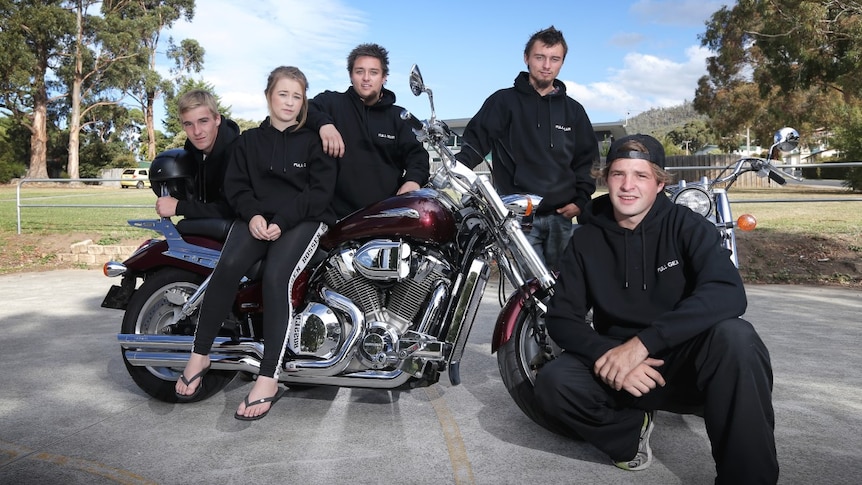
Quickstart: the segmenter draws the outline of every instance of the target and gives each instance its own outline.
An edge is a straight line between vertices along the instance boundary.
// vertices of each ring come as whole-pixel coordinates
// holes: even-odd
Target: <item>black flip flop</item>
[[[209,365],[191,378],[187,379],[184,374],[180,374],[180,379],[187,387],[196,380],[201,379],[201,381],[195,390],[192,394],[188,395],[181,394],[175,391],[175,394],[178,400],[182,402],[187,402],[192,400],[198,395],[202,388],[203,384],[202,380],[211,367],[211,363]]]
[[[236,412],[234,417],[238,420],[247,421],[252,421],[261,419],[267,415],[274,405],[285,393],[285,389],[280,387],[279,388],[275,395],[270,397],[260,399],[250,403],[247,395],[244,400],[245,408],[248,409],[249,407],[271,402],[270,408],[265,412],[259,415],[252,417],[247,417]]]

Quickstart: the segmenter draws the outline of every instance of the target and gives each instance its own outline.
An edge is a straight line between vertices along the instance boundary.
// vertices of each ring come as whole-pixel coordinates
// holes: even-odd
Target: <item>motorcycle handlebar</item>
[[[782,185],[786,184],[786,179],[771,169],[768,174],[769,179],[773,180],[774,181],[780,185]]]
[[[425,128],[425,124],[420,120],[413,115],[407,109],[403,109],[400,116],[402,120],[406,121],[411,128],[415,130],[422,130]]]

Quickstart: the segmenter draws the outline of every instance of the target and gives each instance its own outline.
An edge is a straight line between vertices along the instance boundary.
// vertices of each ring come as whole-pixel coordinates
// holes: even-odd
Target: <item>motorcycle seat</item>
[[[191,219],[185,218],[176,223],[176,227],[179,233],[184,236],[199,236],[213,239],[224,242],[231,227],[234,221],[232,219],[210,218],[195,218]]]

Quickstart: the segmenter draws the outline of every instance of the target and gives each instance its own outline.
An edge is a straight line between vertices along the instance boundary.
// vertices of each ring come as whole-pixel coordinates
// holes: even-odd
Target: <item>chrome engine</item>
[[[389,370],[403,367],[403,363],[419,356],[431,345],[437,353],[442,347],[435,337],[426,333],[439,324],[448,298],[453,270],[445,260],[428,253],[422,248],[414,248],[407,242],[380,239],[370,241],[358,247],[345,248],[330,257],[321,276],[325,288],[340,295],[351,302],[365,318],[361,328],[347,313],[337,311],[322,303],[310,303],[294,317],[289,328],[288,348],[295,356],[304,359],[331,359],[337,354],[346,355],[350,362],[344,372],[367,370]],[[351,345],[355,345],[355,349],[344,349]]]

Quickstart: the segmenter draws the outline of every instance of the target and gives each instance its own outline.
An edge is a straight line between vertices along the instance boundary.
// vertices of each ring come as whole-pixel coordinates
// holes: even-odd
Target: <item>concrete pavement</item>
[[[496,294],[488,291],[462,363],[462,385],[451,387],[445,376],[433,387],[405,392],[320,388],[288,392],[263,421],[248,423],[232,419],[234,411],[251,386],[237,379],[223,392],[201,403],[177,405],[155,401],[136,387],[125,371],[116,337],[123,314],[98,306],[112,282],[95,269],[0,275],[0,484],[175,484],[362,483],[471,484],[569,483],[600,484],[712,484],[714,470],[702,419],[659,412],[651,442],[656,458],[650,470],[635,473],[618,470],[591,446],[563,438],[536,426],[518,410],[500,381],[495,355],[490,354],[491,329],[497,309]],[[859,353],[862,291],[796,286],[749,286],[749,319],[754,323],[772,353],[775,376],[776,437],[783,484],[859,484],[854,464],[862,447],[862,358]]]

